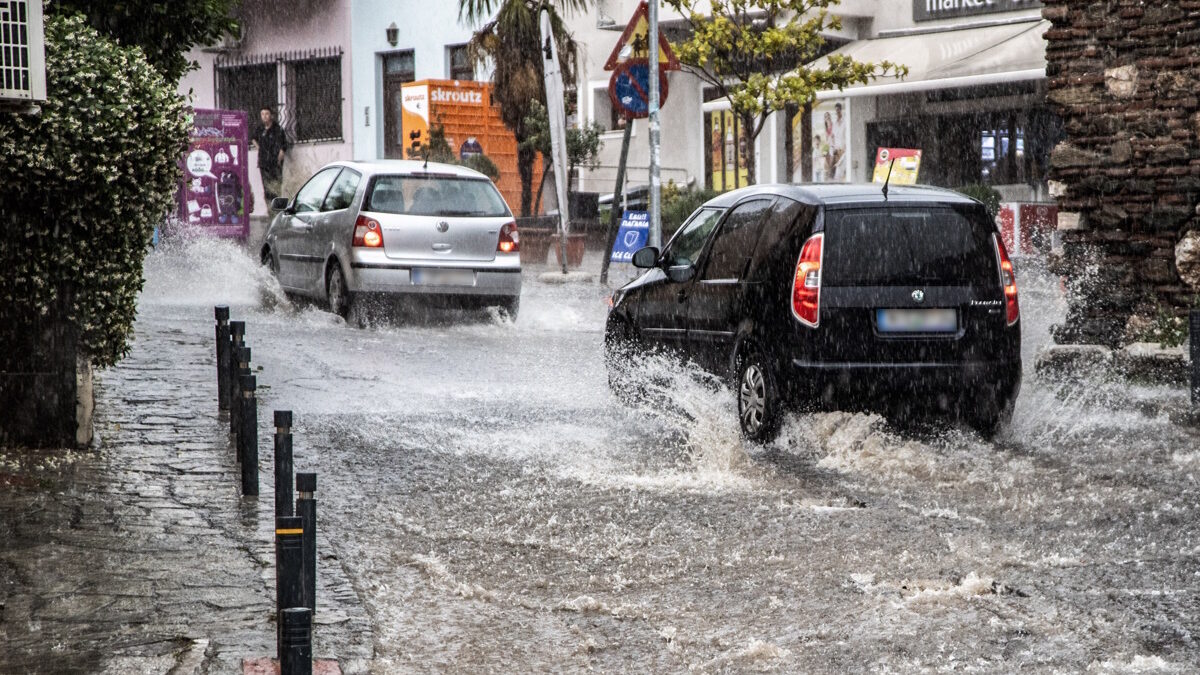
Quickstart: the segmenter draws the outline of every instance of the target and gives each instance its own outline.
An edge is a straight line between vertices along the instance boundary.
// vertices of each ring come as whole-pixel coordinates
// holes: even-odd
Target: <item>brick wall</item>
[[[1054,260],[1055,270],[1069,277],[1070,307],[1066,323],[1054,329],[1058,342],[1121,343],[1131,316],[1150,316],[1161,306],[1182,312],[1200,291],[1199,220],[1196,210],[1200,191],[1200,0],[1149,2],[1141,0],[1044,0],[1044,16],[1054,24],[1046,34],[1050,102],[1064,122],[1067,137],[1051,155],[1051,178],[1059,189],[1061,248]]]

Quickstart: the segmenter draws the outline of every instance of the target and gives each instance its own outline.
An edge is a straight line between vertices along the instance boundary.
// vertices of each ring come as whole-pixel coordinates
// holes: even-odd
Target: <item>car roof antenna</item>
[[[429,153],[427,152],[425,153],[424,154],[424,163],[422,169],[426,171],[427,171],[429,159]]]
[[[891,176],[893,165],[894,167],[895,158],[893,158],[889,164],[888,173],[882,188],[882,193],[885,200],[886,201],[888,197],[890,177]]]

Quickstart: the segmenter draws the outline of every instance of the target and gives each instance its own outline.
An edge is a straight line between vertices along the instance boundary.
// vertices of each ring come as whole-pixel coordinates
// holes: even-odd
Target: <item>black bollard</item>
[[[293,452],[291,428],[292,424],[292,411],[276,410],[274,414],[274,422],[276,429],[274,440],[274,471],[275,513],[276,517],[293,516],[293,497],[292,486],[293,464]]]
[[[1200,407],[1200,309],[1191,309],[1189,313],[1189,343],[1191,374],[1191,404],[1194,410]]]
[[[303,526],[300,517],[290,516],[276,518],[275,542],[276,552],[276,604],[277,618],[281,619],[284,610],[303,606]],[[277,653],[281,656],[283,652],[282,637],[282,621],[279,621],[277,637]]]
[[[242,496],[257,496],[259,492],[258,463],[258,446],[257,425],[258,421],[256,391],[256,378],[250,374],[241,378],[241,388],[243,397],[242,414],[242,430],[239,438],[240,446],[242,485]]]
[[[238,368],[237,359],[238,350],[245,345],[245,321],[229,321],[230,353],[229,370],[227,376],[227,385],[229,389],[229,401],[231,409],[236,403],[237,372]]]
[[[234,435],[240,434],[243,411],[242,407],[243,399],[241,388],[242,377],[250,375],[251,349],[243,345],[233,349],[233,359],[234,369],[232,378],[233,386],[231,396],[230,433]],[[237,461],[242,461],[240,445],[237,445]]]
[[[216,353],[218,400],[218,410],[229,410],[229,365],[231,358],[231,342],[229,324],[229,306],[219,305],[214,308],[216,323],[215,333],[216,341]]]
[[[303,606],[311,608],[315,614],[317,559],[316,532],[316,501],[314,495],[316,487],[316,473],[296,473],[296,489],[298,496],[296,503],[296,515],[302,519],[304,534],[304,577],[305,602]]]
[[[312,614],[310,609],[302,607],[285,608],[279,612],[280,632],[280,643],[278,655],[281,675],[311,675],[313,671],[312,656]]]

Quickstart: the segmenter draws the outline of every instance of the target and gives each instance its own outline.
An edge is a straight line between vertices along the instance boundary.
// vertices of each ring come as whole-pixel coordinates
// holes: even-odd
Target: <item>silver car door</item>
[[[313,261],[312,250],[312,238],[324,199],[341,168],[336,166],[323,169],[313,176],[297,193],[291,207],[292,213],[285,227],[280,229],[279,238],[285,241],[280,247],[280,273],[282,282],[286,285],[313,293],[318,292],[314,284],[314,266],[319,272],[321,259]]]

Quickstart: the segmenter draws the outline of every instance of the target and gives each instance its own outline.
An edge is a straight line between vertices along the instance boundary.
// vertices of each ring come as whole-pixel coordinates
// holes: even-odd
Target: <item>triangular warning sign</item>
[[[615,70],[621,63],[634,59],[649,60],[648,38],[649,26],[648,2],[642,1],[635,11],[604,66],[604,70],[609,71]],[[659,35],[659,63],[663,70],[677,70],[681,67],[661,29]]]

